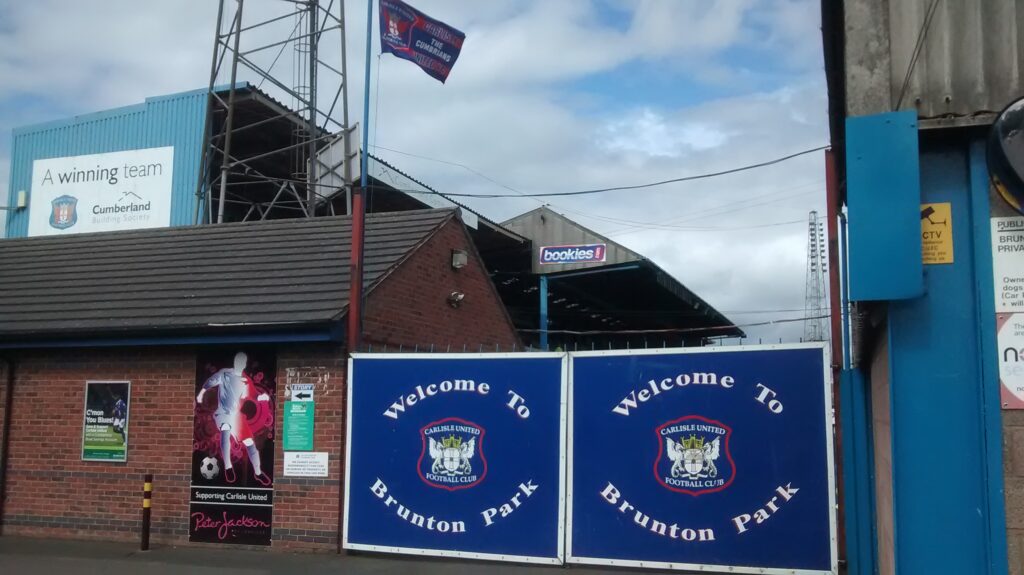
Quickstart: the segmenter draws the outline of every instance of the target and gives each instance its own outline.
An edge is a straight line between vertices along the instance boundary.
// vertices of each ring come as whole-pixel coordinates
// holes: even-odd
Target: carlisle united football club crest
[[[483,451],[484,429],[477,424],[455,417],[449,417],[429,424],[421,429],[422,451],[417,465],[420,478],[429,486],[452,491],[473,487],[483,480],[487,472],[487,462]]]
[[[660,484],[670,490],[695,496],[721,491],[729,487],[735,478],[736,470],[730,451],[731,428],[723,423],[696,415],[690,415],[663,424],[655,430],[659,444],[659,453],[654,465],[654,476]]]
[[[75,225],[78,219],[77,210],[77,205],[78,199],[69,195],[63,195],[52,200],[52,208],[49,223],[53,228],[62,230],[67,229]]]

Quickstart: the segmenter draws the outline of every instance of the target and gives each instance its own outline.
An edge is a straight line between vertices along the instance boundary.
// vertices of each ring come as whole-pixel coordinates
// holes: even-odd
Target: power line
[[[448,165],[461,168],[475,175],[500,187],[508,190],[522,197],[529,197],[523,192],[496,180],[469,166],[461,163],[431,157],[402,151],[381,146],[378,145],[374,148],[388,151],[402,155]],[[542,204],[539,200],[535,200]]]
[[[811,194],[819,193],[817,189],[806,192],[802,192],[794,194],[783,196],[760,202],[746,203],[736,207],[722,211],[716,211],[713,213],[706,213],[702,215],[680,219],[676,218],[677,222],[681,223],[720,216],[770,204],[783,200],[791,199]],[[633,233],[640,231],[644,231],[644,228],[636,228],[630,229],[626,229],[618,230],[607,233],[608,236],[620,236]],[[723,204],[713,210],[719,210],[724,207],[727,207],[734,204]]]
[[[739,205],[744,209],[772,202],[755,203],[749,203],[753,200],[764,199],[811,187],[823,185],[823,181],[811,182],[742,199],[714,205],[708,208],[653,222],[646,222],[589,213],[562,206],[557,206],[558,208],[582,217],[611,223],[623,226],[623,229],[613,230],[609,235],[628,233],[625,229],[636,228],[638,232],[644,229],[677,229],[687,231],[701,231],[706,230],[713,231],[726,228],[679,226],[679,223],[713,217],[723,208]],[[792,197],[796,197],[819,191],[817,189],[780,198],[774,198],[773,202]],[[746,230],[747,226],[741,226],[737,228]],[[730,210],[721,214],[740,210]]]
[[[544,331],[550,334],[585,335],[601,335],[605,334],[616,335],[663,333],[680,333],[703,332],[727,329],[754,327],[804,321],[808,319],[823,319],[831,316],[823,315],[819,317],[811,318],[800,317],[796,318],[789,318],[751,323],[687,328],[641,329],[615,330],[565,330],[549,329],[545,330],[535,329],[521,329],[517,331],[534,333]]]
[[[907,89],[920,55],[936,9],[939,0],[932,0],[927,12],[925,19],[918,33],[912,56],[907,69],[896,105],[894,109],[898,110],[902,104]]]
[[[559,192],[524,193],[520,192],[515,194],[482,194],[446,192],[442,195],[453,197],[465,197],[487,199],[522,197],[528,198],[573,196],[649,188],[663,185],[711,178],[756,169],[773,165],[808,154],[828,149],[829,145],[825,145],[805,150],[770,160],[719,171],[641,184],[620,186],[577,191]]]

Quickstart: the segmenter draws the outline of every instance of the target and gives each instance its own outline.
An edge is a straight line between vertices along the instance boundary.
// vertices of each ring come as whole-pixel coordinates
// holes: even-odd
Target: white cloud
[[[411,64],[385,55],[380,61],[379,110],[370,126],[372,144],[462,163],[524,193],[576,190],[660,180],[754,163],[825,143],[827,131],[816,2],[805,0],[612,0],[623,18],[612,26],[588,0],[492,0],[470,3],[460,0],[419,0],[416,6],[468,33],[466,46],[446,86],[429,78]],[[740,228],[797,220],[823,205],[823,169],[820,153],[767,168],[724,177],[623,193],[550,199],[554,208],[650,257],[715,306],[726,311],[802,308],[806,226],[797,224],[721,231],[695,231],[667,227]],[[169,0],[140,3],[126,0],[66,2],[38,0],[0,7],[0,147],[0,197],[5,197],[8,129],[16,125],[139,102],[148,97],[207,85],[217,2],[202,0]],[[638,63],[664,67],[667,74],[690,79],[683,91],[702,85],[729,95],[677,106],[649,100],[651,87],[639,85],[611,108],[599,82],[584,90],[572,83],[598,74],[606,85]],[[439,190],[463,193],[501,193],[505,190],[462,169],[376,149],[376,153]],[[361,117],[365,2],[348,3],[351,116]],[[470,199],[465,203],[498,221],[539,205],[540,201],[514,198],[505,200]],[[753,336],[799,338],[800,324],[748,329]],[[247,19],[282,11],[287,3],[255,0],[246,3]],[[292,23],[283,21],[280,28],[263,30],[252,42],[289,31]],[[661,228],[638,229],[624,220],[663,223]],[[289,54],[275,68],[289,79]],[[336,50],[321,54],[332,65],[340,61]],[[736,321],[763,319],[763,314],[733,316]],[[256,56],[267,66],[275,51],[271,50]],[[321,98],[333,97],[333,85],[325,85]],[[28,110],[25,101],[50,103]]]
[[[729,134],[723,131],[713,123],[704,121],[696,121],[680,125],[675,125],[662,116],[650,109],[644,108],[626,118],[609,122],[605,127],[597,143],[606,149],[615,152],[635,153],[647,156],[677,157],[683,155],[689,150],[708,150],[722,146],[729,140]]]

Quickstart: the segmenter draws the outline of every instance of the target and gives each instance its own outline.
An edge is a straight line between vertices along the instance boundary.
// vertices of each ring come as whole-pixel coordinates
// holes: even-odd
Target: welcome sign
[[[350,359],[346,477],[346,516],[342,543],[346,549],[559,564],[563,559],[566,357],[557,353],[520,353],[514,354],[356,354]]]
[[[832,434],[828,355],[823,343],[799,345],[573,353],[571,357],[570,455],[568,561],[574,563],[721,571],[736,573],[836,573],[835,481],[832,472]]]

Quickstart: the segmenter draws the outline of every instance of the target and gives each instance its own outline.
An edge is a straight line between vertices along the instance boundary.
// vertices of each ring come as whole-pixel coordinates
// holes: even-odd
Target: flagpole
[[[350,353],[357,351],[361,340],[362,316],[364,230],[365,226],[364,194],[368,184],[368,135],[370,99],[373,6],[374,0],[367,0],[367,16],[365,66],[363,122],[361,127],[362,137],[360,187],[352,189],[352,230],[350,264],[350,279],[348,321],[348,349]]]

